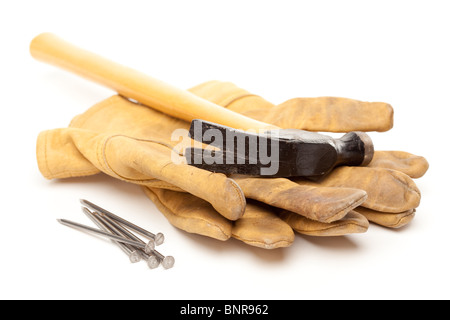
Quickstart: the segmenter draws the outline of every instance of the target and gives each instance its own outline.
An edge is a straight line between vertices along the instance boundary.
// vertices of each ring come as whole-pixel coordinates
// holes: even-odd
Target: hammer
[[[257,133],[253,130],[243,131],[199,119],[195,119],[191,123],[189,134],[191,138],[209,146],[205,149],[192,147],[186,149],[185,156],[188,164],[210,171],[228,174],[239,174],[257,176],[286,177],[308,177],[317,179],[328,173],[335,167],[339,165],[364,166],[371,162],[374,151],[373,144],[369,136],[363,132],[349,132],[337,140],[322,134],[296,129],[279,129],[261,130]]]
[[[223,150],[218,155],[214,154],[214,159],[240,158],[235,164],[226,163],[210,166],[212,154],[205,155],[204,151],[197,148],[188,148],[185,156],[198,160],[188,164],[216,172],[276,176],[319,176],[327,173],[337,165],[364,165],[369,163],[373,156],[373,145],[371,139],[363,132],[352,132],[345,135],[340,139],[336,139],[316,133],[295,129],[281,129],[273,125],[255,120],[222,107],[199,97],[185,90],[180,89],[133,69],[109,60],[73,45],[50,33],[43,33],[34,38],[30,45],[30,53],[36,59],[62,68],[110,88],[123,96],[175,117],[191,122],[191,129],[196,125],[204,129],[214,129],[226,135],[231,134],[247,139],[257,140],[258,145],[263,147],[255,152],[246,151],[236,152],[225,145],[211,145]],[[280,156],[271,163],[279,170],[261,170],[267,168],[267,159],[263,159],[262,154],[264,144]],[[199,141],[207,142],[191,130],[191,137]],[[262,130],[266,130],[256,135],[243,130]]]

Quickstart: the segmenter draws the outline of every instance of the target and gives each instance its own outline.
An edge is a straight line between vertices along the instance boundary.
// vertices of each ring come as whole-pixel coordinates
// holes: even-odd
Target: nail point
[[[91,212],[88,208],[84,207],[82,207],[82,211],[85,213],[93,214],[93,212]]]

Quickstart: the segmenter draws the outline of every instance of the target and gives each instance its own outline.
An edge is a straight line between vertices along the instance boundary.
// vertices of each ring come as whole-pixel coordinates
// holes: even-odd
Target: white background
[[[446,1],[227,1],[2,1],[0,5],[1,166],[2,198],[0,245],[0,299],[378,299],[449,298],[450,279],[448,190],[449,146],[448,142],[450,66],[449,57],[450,7]],[[35,161],[35,144],[38,133],[43,130],[67,126],[71,118],[97,102],[112,95],[112,91],[32,59],[27,48],[33,37],[48,30],[71,42],[182,88],[212,79],[231,81],[277,104],[294,97],[335,96],[391,103],[395,110],[395,126],[390,132],[371,134],[377,150],[402,150],[425,156],[431,168],[417,183],[422,193],[422,201],[412,224],[400,230],[390,230],[372,224],[367,233],[336,238],[318,238],[298,235],[290,248],[271,251],[250,247],[234,239],[222,242],[184,232],[172,227],[139,188],[103,175],[50,182],[41,176]],[[119,249],[106,240],[86,235],[56,223],[58,217],[91,224],[79,209],[78,198],[86,198],[153,231],[164,231],[167,241],[159,250],[176,258],[175,268],[149,270],[145,263],[131,264]]]

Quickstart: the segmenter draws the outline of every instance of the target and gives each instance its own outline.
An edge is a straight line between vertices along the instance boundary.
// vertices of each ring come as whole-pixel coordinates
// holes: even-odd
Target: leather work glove
[[[175,164],[172,157],[182,162],[183,146],[179,146],[179,141],[172,141],[171,136],[175,130],[184,128],[186,134],[190,124],[166,115],[145,106],[133,103],[120,96],[114,96],[101,102],[73,119],[69,128],[50,130],[39,133],[37,144],[37,158],[40,171],[48,179],[91,175],[103,172],[115,178],[143,186],[146,193],[155,203],[173,225],[181,229],[226,241],[232,236],[250,244],[267,248],[273,248],[287,246],[293,242],[294,233],[291,227],[277,216],[271,206],[264,206],[254,203],[247,203],[245,194],[236,181],[220,173],[213,173],[184,164]],[[287,179],[269,179],[255,183],[266,194],[271,193],[275,195],[261,202],[307,216],[312,219],[326,222],[327,226],[336,225],[335,230],[340,234],[366,231],[368,224],[365,218],[355,213],[347,216],[352,209],[362,203],[367,197],[365,192],[357,189],[345,188],[302,186]],[[240,181],[244,183],[246,179],[241,177]]]
[[[175,129],[188,128],[189,124],[143,106],[135,104],[119,96],[114,96],[98,104],[73,120],[69,128],[45,131],[39,135],[37,149],[38,164],[43,175],[50,179],[90,175],[101,171],[119,179],[142,185],[148,196],[152,199],[173,225],[184,230],[224,240],[232,236],[252,245],[268,248],[288,246],[293,242],[293,228],[302,233],[321,235],[338,235],[365,231],[369,225],[363,215],[351,211],[367,200],[366,191],[354,188],[314,185],[284,179],[236,177],[230,178],[222,174],[209,172],[183,164],[172,164],[173,149],[179,147],[169,138]],[[285,222],[274,212],[274,207],[284,211],[281,215]],[[291,215],[298,216],[304,229],[298,227],[298,219],[293,219]],[[181,157],[183,147],[175,152]],[[246,198],[258,200],[246,203]],[[408,161],[397,161],[403,165]]]

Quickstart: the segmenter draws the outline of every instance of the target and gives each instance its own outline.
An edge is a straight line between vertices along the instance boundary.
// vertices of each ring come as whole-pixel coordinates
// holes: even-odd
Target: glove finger
[[[294,240],[294,233],[291,227],[277,216],[270,207],[254,203],[247,203],[246,209],[244,214],[241,218],[234,222],[232,229],[232,237],[233,237],[250,245],[266,249],[272,249],[290,246]]]
[[[39,166],[43,168],[43,174],[52,177],[48,172],[55,172],[66,168],[74,161],[84,157],[84,162],[88,161],[95,168],[97,172],[101,171],[115,178],[140,185],[155,186],[155,182],[160,185],[159,180],[182,189],[211,203],[217,211],[230,220],[236,220],[242,216],[245,209],[246,199],[236,182],[222,174],[217,174],[196,168],[183,163],[184,159],[177,154],[172,153],[172,149],[164,144],[153,140],[135,139],[127,136],[102,134],[78,128],[69,128],[58,132],[64,139],[64,147],[61,148],[61,139],[47,139],[46,147],[38,148],[38,156],[39,162],[46,158],[58,160],[54,168],[48,168],[53,162],[45,161]],[[175,156],[180,157],[178,165],[172,161]],[[75,150],[79,153],[78,158],[71,158]],[[67,156],[67,162],[62,168],[60,164]],[[68,154],[60,155],[68,149]],[[45,154],[41,154],[41,149],[45,150]],[[51,146],[50,142],[54,142],[55,146]],[[50,154],[52,152],[57,155]]]
[[[243,193],[235,182],[224,175],[203,170],[181,163],[185,159],[180,159],[179,164],[174,163],[172,157],[176,155],[171,154],[172,149],[152,141],[138,140],[120,136],[116,136],[103,145],[101,153],[104,167],[108,167],[109,170],[102,170],[118,178],[132,182],[145,185],[148,177],[154,178],[168,182],[177,186],[182,189],[211,203],[216,210],[228,219],[235,220],[241,217],[244,213],[246,201]]]
[[[366,200],[367,196],[366,192],[362,190],[351,188],[318,187],[312,186],[300,185],[288,179],[280,178],[253,178],[242,176],[230,176],[239,186],[247,198],[253,199],[270,205],[274,207],[281,208],[304,216],[310,219],[325,222],[330,222],[342,219],[352,209],[360,205]]]
[[[207,202],[186,192],[179,192],[155,188],[150,188],[144,187],[144,192],[155,204],[173,226],[190,233],[194,233],[206,236],[223,241],[227,240],[231,237],[232,223],[221,215]]]
[[[172,225],[182,230],[224,241],[233,237],[247,244],[267,249],[274,249],[291,245],[294,239],[294,234],[292,228],[275,215],[269,208],[254,204],[247,205],[245,213],[242,218],[234,222],[228,220],[221,215],[207,202],[186,192],[180,192],[155,188],[150,188],[144,187],[144,192],[151,199]]]
[[[412,221],[415,215],[415,209],[411,209],[403,212],[397,213],[391,213],[381,212],[362,207],[360,207],[353,209],[357,212],[365,216],[369,221],[386,227],[393,228],[398,228],[402,227],[406,225]]]
[[[192,93],[217,104],[257,120],[273,124],[282,128],[294,128],[312,131],[345,132],[354,131],[386,131],[391,129],[393,125],[393,109],[389,104],[381,102],[366,102],[352,99],[336,97],[294,98],[276,106],[268,101],[241,88],[229,82],[209,81],[190,89]]]
[[[412,178],[419,178],[423,176],[429,168],[429,164],[425,158],[421,156],[414,155],[410,153],[401,151],[375,151],[372,161],[368,165],[368,167],[379,168],[383,168],[390,169],[402,172],[406,174]]]
[[[420,192],[413,180],[407,175],[398,171],[380,168],[358,167],[343,166],[335,169],[329,174],[317,182],[310,181],[303,179],[297,179],[296,182],[302,185],[352,188],[361,189],[367,191],[367,200],[361,205],[370,209],[383,212],[400,213],[418,207],[421,196]]]
[[[93,165],[78,149],[75,145],[74,136],[78,133],[73,130],[64,128],[44,131],[38,135],[36,146],[36,154],[38,167],[42,175],[48,179],[55,179],[75,177],[87,176],[99,173],[101,171]],[[77,134],[81,135],[90,134],[87,132],[82,131]]]
[[[366,232],[369,226],[368,220],[362,215],[354,211],[350,211],[343,219],[329,223],[325,223],[312,220],[292,212],[286,211],[282,211],[280,214],[281,219],[290,225],[296,232],[303,234],[315,236],[340,236],[355,233],[362,233]]]
[[[344,132],[355,131],[389,131],[393,126],[393,108],[389,104],[381,102],[366,102],[352,99],[336,97],[317,97],[313,98],[297,98],[291,99],[271,109],[265,116],[264,121],[278,126],[284,128],[295,128],[312,131]]]

